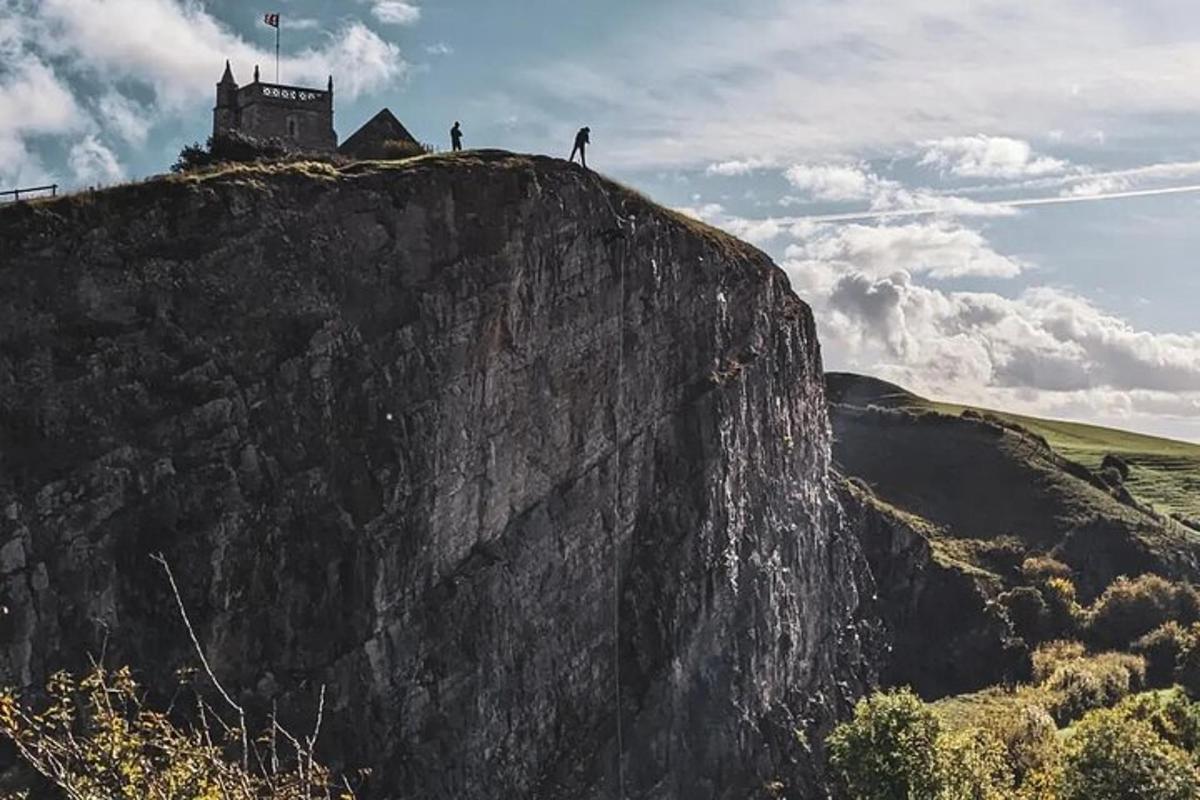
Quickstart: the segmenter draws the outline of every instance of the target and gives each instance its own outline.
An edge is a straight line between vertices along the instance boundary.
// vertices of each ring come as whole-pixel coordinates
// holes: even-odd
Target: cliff
[[[250,706],[310,720],[319,685],[328,687],[321,749],[336,766],[371,768],[367,796],[436,798],[613,797],[619,771],[632,798],[744,797],[777,781],[796,797],[817,794],[820,734],[873,675],[871,582],[855,536],[845,529],[829,475],[830,439],[813,317],[765,255],[563,162],[493,152],[339,169],[318,165],[241,168],[199,178],[162,180],[0,211],[0,604],[0,680],[27,686],[102,651],[109,662],[135,664],[150,685],[169,691],[172,671],[195,660],[153,553],[168,558],[215,672]]]

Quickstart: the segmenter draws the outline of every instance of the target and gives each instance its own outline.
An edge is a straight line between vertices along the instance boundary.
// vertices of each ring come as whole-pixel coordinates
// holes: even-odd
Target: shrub
[[[1008,751],[1004,744],[992,731],[976,728],[943,737],[939,746],[942,780],[941,793],[938,797],[947,800],[1009,800],[1014,788],[1014,775],[1008,760]]]
[[[1073,570],[1067,565],[1049,556],[1040,555],[1026,558],[1021,567],[1021,573],[1024,578],[1031,583],[1042,583],[1052,578],[1070,579]]]
[[[1052,771],[1058,759],[1058,749],[1057,727],[1052,717],[1042,706],[1032,703],[1022,703],[997,715],[987,723],[1003,743],[1006,750],[1006,758],[1016,782],[1023,785],[1036,773]]]
[[[1071,640],[1057,640],[1042,645],[1033,653],[1033,680],[1037,683],[1043,683],[1055,673],[1060,666],[1079,661],[1086,657],[1086,649],[1082,643]]]
[[[1126,648],[1135,640],[1171,620],[1187,624],[1196,621],[1200,608],[1200,597],[1189,584],[1173,584],[1160,576],[1149,574],[1131,580],[1122,576],[1109,586],[1093,605],[1088,615],[1087,627],[1089,638],[1099,647]]]
[[[1116,709],[1125,717],[1149,722],[1159,736],[1168,743],[1192,755],[1194,759],[1200,756],[1200,703],[1190,702],[1184,693],[1177,691],[1153,693],[1144,693],[1125,699]]]
[[[221,722],[218,730],[203,724],[194,729],[179,727],[166,715],[144,707],[138,688],[127,669],[111,672],[98,668],[80,680],[60,672],[47,684],[47,702],[36,710],[10,693],[0,693],[0,732],[13,743],[22,760],[74,800],[100,800],[110,798],[177,798],[181,800],[312,800],[334,798],[353,800],[351,791],[340,787],[329,772],[312,760],[313,739],[303,743],[293,737],[286,737],[296,746],[290,768],[271,768],[283,754],[272,746],[262,753],[249,743],[243,728]],[[201,703],[197,714],[201,720],[220,721],[211,709]],[[283,730],[275,727],[262,742],[275,742],[275,732]]]
[[[1059,664],[1043,686],[1053,694],[1049,710],[1060,725],[1064,725],[1083,716],[1088,711],[1111,706],[1144,686],[1145,678],[1145,664],[1141,657],[1118,653],[1108,653]]]
[[[1081,717],[1089,711],[1106,707],[1106,694],[1104,685],[1098,675],[1076,663],[1060,667],[1045,684],[1054,694],[1049,711],[1059,725],[1065,725]]]
[[[1186,649],[1180,654],[1175,674],[1175,680],[1193,699],[1200,698],[1200,625],[1193,625],[1188,632],[1190,642]]]
[[[423,155],[432,152],[432,148],[414,141],[402,140],[386,140],[379,146],[380,158],[389,159],[401,159]]]
[[[1098,710],[1090,713],[1077,725],[1066,743],[1060,787],[1060,800],[1193,800],[1200,795],[1200,775],[1186,754],[1161,738],[1150,723],[1113,710]]]
[[[234,131],[211,136],[204,147],[196,143],[183,147],[171,171],[177,173],[189,172],[223,163],[243,163],[281,160],[293,155],[294,151],[279,139],[260,139]]]
[[[1175,621],[1171,620],[1138,639],[1131,646],[1132,652],[1142,655],[1146,662],[1148,685],[1158,687],[1168,686],[1173,683],[1183,655],[1195,645],[1195,636]]]
[[[1101,471],[1112,471],[1117,473],[1120,484],[1129,479],[1130,474],[1130,466],[1124,459],[1119,456],[1112,454],[1106,454],[1103,459],[1100,466]]]
[[[908,800],[935,800],[942,787],[938,750],[940,727],[937,717],[910,690],[874,694],[858,702],[852,719],[838,726],[827,739],[830,765],[845,795],[854,800],[892,800],[899,797]]]
[[[1040,588],[1047,607],[1050,635],[1060,637],[1074,637],[1078,633],[1083,617],[1082,610],[1077,600],[1077,594],[1075,586],[1071,580],[1061,577],[1051,577],[1044,582]]]

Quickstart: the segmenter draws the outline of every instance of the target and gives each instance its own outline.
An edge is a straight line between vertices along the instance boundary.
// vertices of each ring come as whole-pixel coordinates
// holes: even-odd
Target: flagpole
[[[280,22],[278,19],[275,26],[276,30],[276,83],[278,84],[280,79],[279,76],[279,64],[280,42]]]

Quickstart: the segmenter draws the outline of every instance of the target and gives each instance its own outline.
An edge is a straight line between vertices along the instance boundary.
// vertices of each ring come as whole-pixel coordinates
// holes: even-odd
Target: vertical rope
[[[616,404],[614,409],[615,479],[613,522],[613,660],[616,713],[617,774],[618,778],[618,800],[625,800],[625,788],[623,754],[623,720],[620,657],[620,561],[619,538],[622,504],[622,471],[620,417],[623,399],[626,245],[622,243],[620,253],[618,335]]]
[[[621,412],[623,404],[625,317],[625,287],[628,238],[625,226],[633,221],[624,219],[616,211],[600,178],[594,173],[589,173],[622,234],[626,235],[620,247],[618,288],[619,292],[617,367],[617,381],[613,425],[614,457],[613,522],[611,532],[613,592],[612,605],[614,694],[616,724],[617,800],[626,800],[624,763],[622,691],[620,660],[620,616],[621,582],[619,536],[621,522],[623,465],[621,455]]]

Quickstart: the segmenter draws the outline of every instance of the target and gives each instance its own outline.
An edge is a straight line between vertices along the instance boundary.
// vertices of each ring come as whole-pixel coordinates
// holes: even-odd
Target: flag
[[[280,14],[276,13],[268,13],[264,15],[264,21],[267,25],[278,29],[280,22]]]

